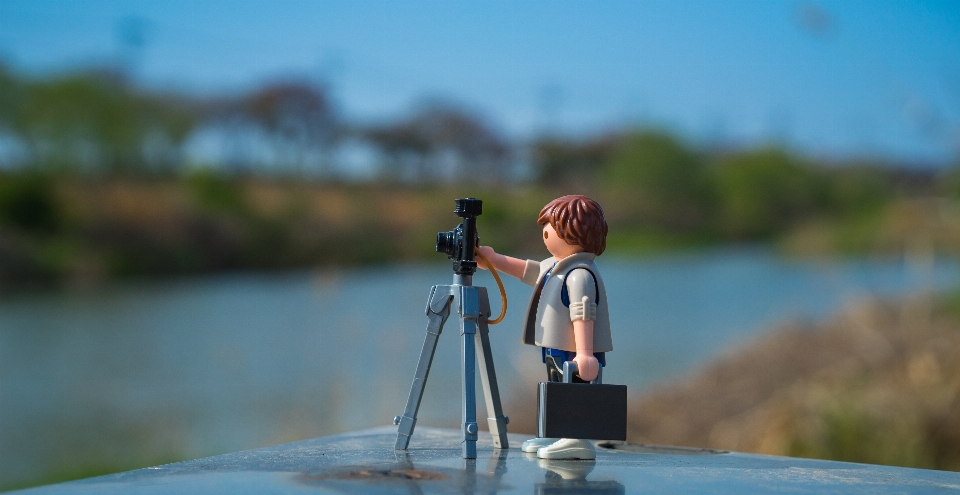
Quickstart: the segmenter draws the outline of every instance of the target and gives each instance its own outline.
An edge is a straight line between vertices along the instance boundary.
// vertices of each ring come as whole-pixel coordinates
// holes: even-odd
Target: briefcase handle
[[[563,383],[572,383],[572,376],[578,374],[578,367],[576,363],[572,361],[565,361],[563,365]],[[601,365],[598,370],[598,374],[596,378],[589,383],[593,384],[602,384],[602,376],[603,368]]]

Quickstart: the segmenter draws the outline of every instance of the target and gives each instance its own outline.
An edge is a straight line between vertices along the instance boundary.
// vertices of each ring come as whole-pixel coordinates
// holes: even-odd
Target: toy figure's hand
[[[480,246],[477,248],[491,263],[495,263],[494,258],[497,254],[492,247],[486,246]],[[478,257],[476,259],[479,268],[486,269],[490,269],[483,260]]]
[[[591,353],[582,353],[578,352],[576,356],[573,360],[577,365],[579,370],[578,376],[585,381],[590,381],[596,379],[599,372],[599,363],[596,357]]]

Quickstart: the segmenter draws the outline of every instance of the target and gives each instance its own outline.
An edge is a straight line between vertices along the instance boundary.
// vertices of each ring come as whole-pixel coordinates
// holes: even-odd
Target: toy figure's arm
[[[594,380],[597,376],[599,372],[599,363],[593,352],[593,344],[594,320],[574,320],[573,324],[577,350],[577,354],[573,361],[577,363],[579,371],[578,373],[581,379],[588,381]]]
[[[577,354],[573,361],[578,365],[580,378],[586,381],[595,380],[599,371],[599,363],[594,354],[594,320],[596,319],[597,299],[596,281],[590,271],[583,269],[576,269],[571,271],[564,282],[567,286],[570,302],[569,309],[573,327]]]
[[[527,268],[527,261],[511,257],[496,253],[490,246],[480,246],[478,248],[484,256],[488,259],[495,269],[519,279],[523,279],[525,271]],[[485,269],[489,269],[481,259],[477,258],[478,267]]]

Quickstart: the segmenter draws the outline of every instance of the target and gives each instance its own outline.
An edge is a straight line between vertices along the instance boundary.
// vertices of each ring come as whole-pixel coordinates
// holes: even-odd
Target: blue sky
[[[960,2],[853,1],[816,3],[785,1],[622,2],[526,1],[455,2],[451,1],[244,1],[0,0],[0,57],[20,72],[41,74],[129,57],[140,83],[203,93],[242,91],[280,77],[308,77],[329,82],[344,114],[363,121],[398,117],[426,100],[437,98],[459,102],[483,115],[509,135],[521,140],[542,132],[589,134],[633,124],[664,126],[700,143],[748,145],[775,140],[811,155],[832,157],[873,156],[915,165],[955,163],[960,152]],[[130,23],[142,26],[143,44],[139,50],[124,50],[118,33]]]

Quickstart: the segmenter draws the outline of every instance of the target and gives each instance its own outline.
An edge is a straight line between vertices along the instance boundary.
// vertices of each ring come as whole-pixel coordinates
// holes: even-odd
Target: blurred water
[[[127,454],[132,444],[149,455],[200,456],[384,424],[402,411],[424,334],[423,308],[431,285],[451,283],[449,264],[441,263],[276,275],[240,274],[176,281],[129,284],[95,292],[22,296],[0,302],[0,476],[5,484],[80,461]],[[912,271],[901,262],[868,260],[788,261],[762,249],[740,248],[633,260],[604,257],[599,260],[609,294],[615,351],[608,356],[607,382],[628,384],[633,395],[654,382],[686,372],[728,347],[784,319],[822,318],[852,299],[873,295],[897,295],[932,287],[943,288],[959,282],[957,261],[940,259],[926,275]],[[542,373],[538,349],[519,344],[519,324],[531,289],[514,280],[505,280],[511,304],[506,321],[491,328],[494,355],[504,396],[527,401]],[[459,339],[449,327],[441,337],[420,415],[420,425],[455,427],[459,424]],[[494,314],[499,312],[499,297],[491,276],[482,272],[474,282],[489,287]]]

